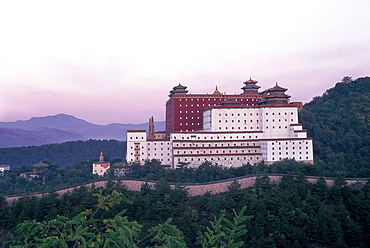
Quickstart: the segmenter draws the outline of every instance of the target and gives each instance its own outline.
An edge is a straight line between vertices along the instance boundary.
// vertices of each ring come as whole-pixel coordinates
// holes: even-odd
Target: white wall
[[[144,163],[147,158],[147,146],[146,131],[138,132],[132,132],[128,131],[127,134],[127,151],[126,158],[127,162],[140,162],[141,164],[145,164]]]
[[[307,138],[307,134],[298,123],[298,108],[294,106],[274,107],[263,107],[259,106],[242,108],[238,107],[234,108],[229,106],[222,108],[217,107],[208,109],[203,112],[203,131],[189,132],[173,132],[170,136],[170,140],[146,140],[146,132],[128,132],[127,143],[127,162],[133,162],[139,158],[142,164],[148,159],[159,159],[163,165],[169,165],[174,169],[179,162],[190,163],[190,166],[198,166],[205,161],[222,164],[226,166],[240,166],[249,162],[253,164],[263,160],[270,163],[286,158],[309,162],[313,162],[312,140]]]
[[[268,163],[272,163],[284,159],[293,159],[297,161],[313,162],[313,158],[312,139],[278,139],[274,140],[264,140],[260,141],[262,156],[263,154],[263,160]]]

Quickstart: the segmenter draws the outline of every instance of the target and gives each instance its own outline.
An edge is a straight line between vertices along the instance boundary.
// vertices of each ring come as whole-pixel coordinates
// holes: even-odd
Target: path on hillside
[[[190,196],[197,196],[205,194],[207,192],[211,192],[212,194],[216,194],[225,192],[228,190],[228,186],[234,181],[238,181],[242,188],[250,187],[254,185],[257,178],[265,175],[251,175],[247,176],[218,181],[203,183],[169,183],[172,189],[177,185],[185,186],[188,190]],[[130,179],[122,179],[118,180],[103,180],[85,184],[75,187],[73,187],[56,191],[57,194],[62,195],[66,193],[71,192],[76,188],[83,186],[90,188],[93,184],[96,187],[104,187],[108,181],[112,181],[116,183],[120,183],[125,186],[131,191],[140,191],[141,185],[147,183],[154,188],[155,181],[148,180]],[[356,183],[364,184],[369,180],[366,178],[346,178],[347,185],[350,185]],[[282,174],[271,174],[267,175],[270,179],[271,183],[279,182],[284,175]],[[18,195],[14,196],[5,196],[7,202],[11,203],[16,200],[25,195]],[[328,186],[333,186],[336,178],[323,177],[325,180]],[[316,183],[316,181],[321,177],[307,176],[306,177],[307,180],[312,183]],[[48,193],[30,193],[25,196],[33,196],[40,197]]]

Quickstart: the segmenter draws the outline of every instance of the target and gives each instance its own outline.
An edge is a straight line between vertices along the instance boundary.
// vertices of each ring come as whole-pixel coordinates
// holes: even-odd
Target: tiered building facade
[[[187,87],[180,84],[170,91],[169,99],[166,104],[166,132],[155,133],[151,123],[148,136],[145,130],[128,130],[127,135],[127,162],[144,164],[147,159],[159,159],[163,165],[173,168],[180,163],[187,163],[195,168],[205,161],[235,167],[248,163],[252,164],[263,161],[268,164],[284,159],[293,159],[304,162],[313,163],[312,139],[307,137],[307,133],[302,129],[302,125],[298,123],[298,110],[302,107],[302,103],[290,103],[289,96],[285,94],[286,89],[277,85],[262,92],[258,92],[260,87],[256,85],[257,81],[251,79],[244,82],[243,93],[230,95],[220,93],[217,88],[212,94],[188,94]]]

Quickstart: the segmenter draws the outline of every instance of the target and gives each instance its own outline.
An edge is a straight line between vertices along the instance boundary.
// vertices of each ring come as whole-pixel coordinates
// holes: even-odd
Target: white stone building
[[[93,162],[93,167],[92,165],[93,173],[94,174],[98,174],[100,176],[104,176],[104,175],[110,167],[110,162],[105,162],[104,159],[103,153],[101,152],[99,157],[99,161],[97,162]]]
[[[6,170],[10,170],[10,165],[0,165],[0,175],[3,175]]]
[[[203,110],[203,130],[186,132],[180,131],[173,131],[167,137],[160,139],[148,139],[146,130],[128,130],[127,135],[127,162],[144,164],[147,159],[159,159],[163,165],[173,168],[180,163],[189,163],[189,166],[198,166],[205,161],[235,167],[248,163],[252,164],[263,161],[268,164],[284,159],[292,159],[309,163],[313,163],[313,156],[312,139],[307,137],[306,131],[302,130],[302,125],[298,123],[298,110],[302,104],[296,103],[289,103],[289,96],[284,93],[286,89],[276,86],[264,92],[265,98],[256,105],[251,106],[243,105],[236,101],[228,100],[217,105],[210,106]]]

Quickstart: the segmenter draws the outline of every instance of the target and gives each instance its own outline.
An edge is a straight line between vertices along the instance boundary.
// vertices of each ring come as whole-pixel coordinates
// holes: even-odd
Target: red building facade
[[[209,107],[217,105],[225,101],[231,100],[236,101],[245,106],[253,106],[258,104],[266,95],[266,92],[259,93],[258,90],[261,86],[255,85],[259,82],[251,79],[243,83],[246,85],[240,89],[244,91],[240,94],[223,94],[216,89],[212,94],[188,94],[187,87],[180,84],[172,89],[169,95],[170,99],[166,103],[166,134],[168,135],[175,131],[195,131],[203,129],[203,110]]]

